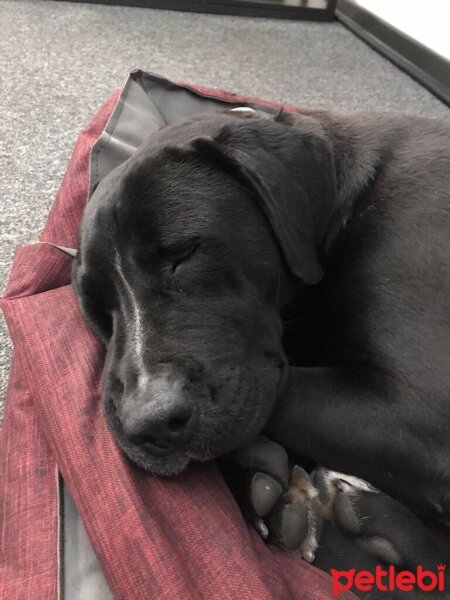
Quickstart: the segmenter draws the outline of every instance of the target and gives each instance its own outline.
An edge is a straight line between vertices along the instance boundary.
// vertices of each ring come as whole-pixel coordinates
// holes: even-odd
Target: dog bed
[[[83,321],[70,286],[71,266],[82,212],[92,190],[109,171],[130,156],[146,137],[162,126],[194,113],[219,110],[229,104],[253,106],[268,111],[279,110],[281,106],[220,91],[173,83],[161,77],[134,70],[122,90],[108,100],[80,136],[39,243],[17,249],[2,305],[14,347],[0,447],[2,466],[1,597],[11,600],[104,600],[111,598],[127,600],[204,598],[210,600],[278,599],[321,600],[332,597],[329,575],[302,561],[299,557],[265,545],[246,524],[214,464],[193,465],[178,479],[162,480],[136,469],[121,455],[105,425],[99,399],[99,385],[104,351]],[[355,597],[346,592],[340,599]]]

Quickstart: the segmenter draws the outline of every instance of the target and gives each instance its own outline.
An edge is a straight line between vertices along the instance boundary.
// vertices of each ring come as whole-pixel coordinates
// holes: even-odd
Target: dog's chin
[[[130,461],[140,468],[155,475],[163,477],[174,477],[180,475],[186,468],[190,461],[190,459],[186,454],[176,451],[160,456],[151,455],[137,447],[127,444],[116,438],[118,445]]]

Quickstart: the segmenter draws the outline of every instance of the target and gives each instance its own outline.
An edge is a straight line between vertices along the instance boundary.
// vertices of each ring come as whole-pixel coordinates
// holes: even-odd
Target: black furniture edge
[[[355,34],[428,89],[446,104],[450,106],[450,62],[444,58],[387,23],[377,16],[360,6],[354,4],[348,0],[338,0],[336,14],[341,23],[347,27]]]
[[[259,17],[319,21],[333,21],[335,17],[335,11],[337,0],[326,0],[326,7],[320,8],[308,6],[309,1],[305,0],[305,6],[293,6],[275,3],[255,2],[248,0],[75,0],[87,3],[141,7],[217,14],[223,14],[253,17]]]

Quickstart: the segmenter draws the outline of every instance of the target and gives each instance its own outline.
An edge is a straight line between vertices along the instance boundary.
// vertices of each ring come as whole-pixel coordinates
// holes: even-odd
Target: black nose
[[[192,435],[196,420],[196,411],[191,397],[183,388],[182,383],[166,378],[156,378],[140,386],[134,395],[124,401],[122,415],[122,424],[124,433],[129,442],[139,446],[147,444],[157,448],[167,449],[175,447],[182,448]]]

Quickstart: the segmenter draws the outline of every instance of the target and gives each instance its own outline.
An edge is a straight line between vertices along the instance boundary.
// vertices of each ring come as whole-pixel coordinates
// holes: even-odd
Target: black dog
[[[254,112],[233,111],[194,118],[162,129],[99,184],[85,211],[73,281],[84,315],[108,348],[103,383],[106,419],[122,450],[139,466],[161,475],[176,475],[192,460],[205,460],[226,454],[255,438],[263,428],[296,457],[363,478],[426,517],[449,522],[450,505],[450,125],[433,120],[365,114],[346,117],[325,112],[271,117]],[[424,528],[411,561],[449,558],[419,542],[431,531]]]

